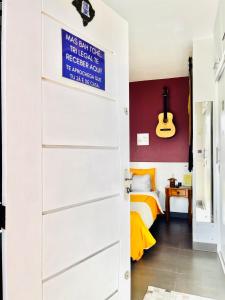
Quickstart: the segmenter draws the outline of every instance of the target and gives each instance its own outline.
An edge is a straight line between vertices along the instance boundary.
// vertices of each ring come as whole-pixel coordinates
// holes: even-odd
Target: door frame
[[[41,144],[42,140],[41,111],[41,84],[42,34],[41,30],[42,22],[41,14],[42,4],[40,0],[31,1],[27,0],[16,1],[10,0],[3,2],[2,31],[2,109],[3,173],[3,203],[6,207],[6,230],[3,230],[3,300],[23,299],[42,300],[42,259],[41,255],[42,223],[42,151]],[[27,177],[22,174],[29,174]],[[15,258],[20,256],[19,260]]]

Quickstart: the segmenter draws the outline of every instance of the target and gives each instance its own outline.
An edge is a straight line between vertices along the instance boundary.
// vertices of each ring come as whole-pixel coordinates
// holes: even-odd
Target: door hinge
[[[221,104],[222,104],[221,110],[222,109],[223,112],[225,109],[225,101],[223,99]]]
[[[125,280],[129,280],[130,278],[130,272],[128,271],[126,271],[124,275]]]
[[[6,208],[4,205],[0,204],[0,229],[5,229],[5,222]]]
[[[224,41],[225,39],[225,32],[224,32],[222,37],[222,41]]]
[[[219,164],[219,148],[217,145],[216,150],[216,164]]]
[[[129,113],[129,111],[127,107],[124,107],[124,111],[125,115],[128,115]]]

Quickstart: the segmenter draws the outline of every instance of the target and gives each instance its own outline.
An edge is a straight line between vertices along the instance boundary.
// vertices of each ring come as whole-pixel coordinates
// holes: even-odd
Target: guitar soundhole
[[[163,121],[163,123],[168,123],[168,119],[164,118]]]
[[[160,131],[171,131],[171,128],[162,128],[164,129],[160,129]]]

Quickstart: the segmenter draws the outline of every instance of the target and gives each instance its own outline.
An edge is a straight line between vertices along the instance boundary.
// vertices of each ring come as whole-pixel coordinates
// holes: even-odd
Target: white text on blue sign
[[[72,34],[62,29],[62,73],[63,77],[97,88],[105,91],[105,54],[103,51]]]

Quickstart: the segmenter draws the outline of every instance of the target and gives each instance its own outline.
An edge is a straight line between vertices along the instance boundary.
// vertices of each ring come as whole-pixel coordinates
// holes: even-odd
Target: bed
[[[151,187],[143,187],[143,184],[138,191],[131,192],[130,197],[130,210],[131,242],[131,257],[133,261],[137,261],[141,259],[144,253],[144,250],[148,249],[155,245],[156,241],[152,235],[149,230],[153,224],[159,214],[163,214],[157,193],[156,194],[155,179],[155,168],[153,174],[152,171],[153,169],[143,170],[137,169],[131,169],[131,173],[134,175],[142,176],[147,174],[142,172],[146,172],[150,176],[145,178],[148,180],[151,178]],[[151,170],[150,174],[149,170]],[[153,190],[155,191],[148,191]]]

